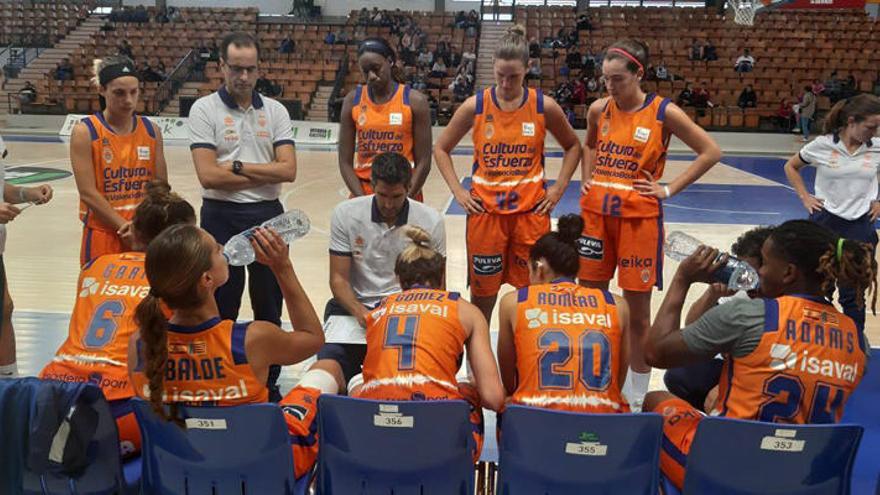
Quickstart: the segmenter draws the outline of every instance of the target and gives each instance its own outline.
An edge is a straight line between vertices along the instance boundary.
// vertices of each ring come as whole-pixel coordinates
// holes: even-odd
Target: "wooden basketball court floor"
[[[5,260],[9,285],[15,305],[14,320],[19,368],[23,375],[35,375],[52,356],[66,335],[69,316],[76,297],[81,226],[77,217],[78,197],[72,176],[50,182],[56,191],[52,203],[27,209],[9,226]],[[737,236],[756,225],[779,223],[790,218],[805,218],[805,212],[783,176],[782,163],[800,147],[792,135],[753,135],[729,133],[715,135],[725,152],[725,158],[689,190],[667,202],[665,210],[666,231],[683,230],[712,245],[726,250]],[[348,195],[338,174],[336,147],[299,147],[297,151],[298,175],[295,182],[284,186],[282,199],[286,208],[301,208],[311,217],[312,229],[308,236],[294,243],[290,252],[297,272],[319,314],[330,295],[328,280],[328,235],[331,210]],[[424,188],[425,203],[446,213],[448,289],[466,293],[465,219],[454,203],[439,173],[433,169]],[[53,137],[30,135],[4,135],[10,153],[6,161],[7,175],[15,180],[26,180],[31,167],[70,172],[68,145]],[[197,211],[201,205],[200,191],[186,142],[167,141],[165,150],[171,186],[193,204]],[[578,211],[579,170],[555,214]],[[673,146],[665,177],[675,177],[688,164],[688,156],[680,146]],[[470,144],[464,144],[453,156],[457,170],[462,178],[470,172]],[[306,363],[285,369],[282,380],[282,389],[292,386]],[[868,314],[867,334],[874,343],[880,342],[880,319]],[[548,177],[555,178],[561,164],[559,151],[549,151],[547,161]],[[670,280],[678,264],[666,258],[663,277]],[[663,388],[661,371],[654,371],[652,389]],[[652,307],[656,312],[664,293],[655,291]],[[250,319],[249,301],[244,300],[241,319]],[[693,288],[689,296],[690,302],[702,294],[702,287]],[[493,339],[498,317],[493,318]]]

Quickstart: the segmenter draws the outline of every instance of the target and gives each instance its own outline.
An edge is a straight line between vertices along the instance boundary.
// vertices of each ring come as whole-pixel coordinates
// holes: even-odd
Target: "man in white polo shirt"
[[[411,165],[403,155],[391,152],[377,155],[372,163],[371,184],[375,194],[348,199],[335,207],[331,221],[330,258],[330,285],[333,296],[325,310],[325,345],[318,354],[319,363],[325,360],[338,362],[347,383],[355,375],[360,373],[366,351],[365,328],[364,318],[369,310],[376,307],[386,296],[401,291],[394,269],[397,257],[410,242],[405,236],[403,226],[412,225],[420,227],[430,234],[432,248],[445,257],[445,229],[443,219],[439,212],[421,203],[408,198],[412,175]]]
[[[234,235],[282,213],[284,209],[279,199],[282,183],[293,182],[296,176],[295,150],[289,114],[279,102],[258,94],[255,89],[258,72],[259,47],[255,37],[245,33],[232,33],[222,40],[220,65],[226,83],[216,92],[199,99],[192,106],[189,117],[192,155],[198,178],[203,188],[203,204],[201,210],[201,225],[220,243],[225,243]],[[253,263],[247,267],[249,276],[248,287],[255,319],[280,324],[283,299],[275,277],[265,265]],[[229,267],[229,281],[216,291],[216,299],[222,319],[237,319],[245,282],[244,267]],[[277,402],[281,397],[275,385],[281,367],[271,366],[269,376],[270,399]]]

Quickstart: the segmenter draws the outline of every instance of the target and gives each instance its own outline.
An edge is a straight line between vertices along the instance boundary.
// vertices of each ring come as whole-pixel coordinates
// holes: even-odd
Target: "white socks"
[[[18,373],[17,362],[10,363],[12,364],[4,365],[0,366],[0,379],[8,378],[6,379],[14,378],[18,378]]]
[[[641,373],[637,372],[630,368],[627,374],[623,389],[623,393],[630,404],[631,412],[641,412],[644,399],[648,391],[651,376],[651,372]]]

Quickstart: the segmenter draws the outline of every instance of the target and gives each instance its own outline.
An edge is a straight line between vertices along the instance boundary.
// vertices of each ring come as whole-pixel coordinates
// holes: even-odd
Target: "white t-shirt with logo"
[[[821,135],[803,147],[799,154],[802,161],[816,168],[815,193],[817,198],[824,200],[824,209],[830,213],[847,220],[854,220],[860,218],[870,211],[871,202],[878,198],[878,171],[880,171],[880,146],[876,146],[872,141],[861,145],[854,153],[850,154],[844,142],[832,135]]]

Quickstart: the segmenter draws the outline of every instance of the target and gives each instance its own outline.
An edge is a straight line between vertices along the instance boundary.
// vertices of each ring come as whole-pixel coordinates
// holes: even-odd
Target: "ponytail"
[[[835,134],[846,128],[849,122],[851,116],[855,122],[860,122],[873,115],[880,115],[880,97],[870,94],[864,93],[837,102],[829,111],[825,117],[823,128],[823,133],[828,134]]]
[[[143,355],[145,374],[148,380],[149,394],[149,400],[154,412],[167,421],[178,421],[176,406],[172,405],[170,413],[163,408],[164,388],[164,377],[168,355],[167,346],[167,328],[168,322],[162,309],[160,300],[151,289],[150,293],[136,307],[135,318],[140,330],[140,337],[144,345],[143,350]]]
[[[825,252],[819,262],[818,272],[824,277],[822,288],[824,292],[831,294],[836,284],[854,289],[856,293],[856,302],[859,308],[863,309],[865,305],[865,295],[869,289],[872,294],[871,311],[876,315],[877,287],[877,282],[876,278],[877,266],[872,246],[865,243],[840,237],[834,245]]]
[[[507,32],[500,40],[495,51],[494,56],[495,60],[520,60],[526,68],[528,67],[529,57],[529,47],[525,36],[526,32],[525,28],[519,23],[508,28]]]
[[[556,231],[545,234],[534,244],[530,252],[530,261],[535,262],[543,258],[555,273],[562,276],[573,278],[577,276],[580,262],[578,248],[578,243],[584,228],[584,221],[579,215],[567,214],[559,218]]]
[[[404,249],[398,256],[395,263],[395,271],[401,286],[405,290],[417,285],[426,285],[433,288],[441,288],[443,281],[443,276],[445,265],[445,259],[431,247],[431,237],[425,230],[419,227],[410,225],[406,227],[405,234],[413,243]]]

